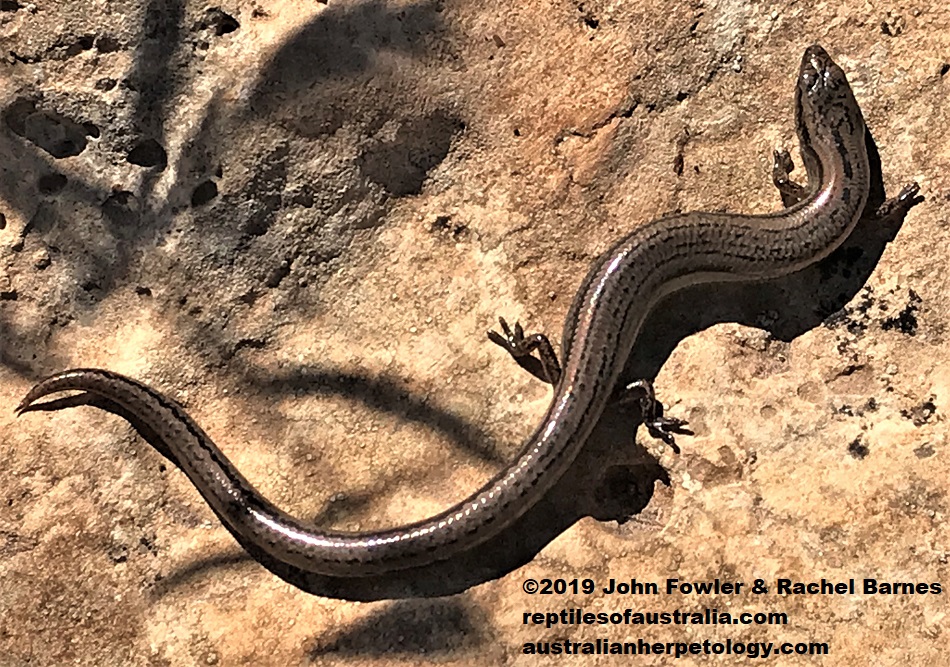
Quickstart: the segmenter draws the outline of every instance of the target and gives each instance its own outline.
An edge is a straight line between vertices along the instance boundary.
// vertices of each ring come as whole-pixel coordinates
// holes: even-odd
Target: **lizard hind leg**
[[[651,436],[662,441],[678,454],[680,450],[675,441],[674,434],[693,435],[692,431],[685,427],[689,423],[684,419],[665,417],[663,404],[656,399],[655,393],[651,380],[641,379],[630,383],[618,390],[615,399],[616,404],[622,405],[634,403],[639,406],[643,422]]]

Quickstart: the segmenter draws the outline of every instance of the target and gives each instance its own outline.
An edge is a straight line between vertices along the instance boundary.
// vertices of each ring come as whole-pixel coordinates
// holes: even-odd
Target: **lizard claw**
[[[660,440],[670,447],[678,455],[681,451],[675,441],[674,434],[693,435],[695,434],[685,426],[689,423],[684,419],[663,417],[663,404],[656,399],[652,383],[648,380],[639,380],[626,385],[621,391],[619,403],[637,402],[639,406],[643,422],[651,436]]]

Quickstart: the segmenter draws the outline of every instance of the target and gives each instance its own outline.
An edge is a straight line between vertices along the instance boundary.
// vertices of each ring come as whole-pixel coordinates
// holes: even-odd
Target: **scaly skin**
[[[379,532],[345,533],[320,530],[283,512],[261,496],[181,407],[147,385],[108,371],[93,369],[68,370],[43,380],[31,390],[17,409],[20,413],[37,408],[33,403],[43,396],[65,390],[83,390],[113,402],[160,440],[160,451],[187,475],[218,517],[242,543],[300,572],[345,577],[368,576],[425,565],[474,548],[509,526],[542,498],[573,462],[605,408],[650,311],[663,296],[689,285],[733,280],[762,281],[799,270],[826,257],[852,232],[869,196],[869,168],[863,117],[843,72],[820,46],[809,47],[803,56],[796,92],[796,120],[810,189],[788,193],[794,204],[778,213],[754,216],[698,212],[667,216],[639,226],[595,261],[575,297],[563,333],[563,369],[548,345],[521,332],[491,335],[517,358],[540,348],[555,392],[550,408],[517,457],[473,495],[429,519]],[[648,425],[663,439],[684,422],[649,418]],[[906,210],[917,202],[915,183],[890,204]]]

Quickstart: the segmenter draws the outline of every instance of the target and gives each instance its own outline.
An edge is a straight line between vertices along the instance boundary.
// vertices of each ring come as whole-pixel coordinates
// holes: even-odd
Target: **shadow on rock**
[[[341,656],[416,656],[422,653],[431,657],[449,656],[478,649],[489,640],[480,629],[485,627],[485,619],[476,606],[466,604],[460,599],[434,601],[400,601],[386,607],[353,624],[340,633],[316,640],[309,653],[309,659],[315,662],[328,655]]]
[[[664,470],[634,442],[633,434],[641,415],[608,410],[570,469],[539,502],[500,534],[471,550],[429,565],[376,576],[346,578],[308,574],[274,560],[233,532],[235,539],[264,567],[291,584],[319,596],[359,600],[446,596],[499,577],[532,560],[541,549],[579,519],[589,515],[601,520],[623,521],[641,511],[651,499],[656,482],[670,483]],[[651,314],[625,373],[631,377],[652,379],[681,338],[718,322],[735,321],[767,329],[775,337],[787,341],[826,321],[860,290],[903,221],[864,218],[840,249],[820,263],[787,277],[753,285],[721,285],[697,287],[672,296]],[[302,370],[269,382],[275,389],[354,394],[378,408],[397,411],[465,440],[467,448],[487,456],[484,432],[435,407],[367,379]],[[82,395],[45,404],[65,407],[85,401],[125,417],[165,456],[175,462],[167,447],[151,432],[117,405]],[[874,176],[868,210],[874,210],[885,199],[876,148],[870,141]],[[333,646],[359,646],[359,639],[317,648],[315,656]],[[188,577],[180,574],[175,581],[182,584]]]

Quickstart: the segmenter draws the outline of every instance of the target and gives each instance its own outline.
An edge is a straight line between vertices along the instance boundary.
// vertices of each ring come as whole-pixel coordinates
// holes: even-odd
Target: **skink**
[[[650,311],[664,296],[689,285],[739,280],[760,281],[797,271],[826,257],[850,234],[868,200],[870,176],[864,121],[845,74],[817,44],[804,51],[795,96],[797,130],[810,188],[806,190],[786,179],[791,166],[786,154],[778,154],[773,175],[788,208],[771,215],[744,215],[698,212],[665,216],[638,227],[595,261],[571,305],[562,338],[562,367],[544,336],[526,336],[517,324],[512,332],[502,320],[503,335],[490,331],[490,337],[523,363],[532,352],[539,353],[544,375],[555,386],[553,400],[542,421],[514,461],[470,497],[432,518],[388,530],[358,533],[324,531],[290,516],[265,499],[237,470],[196,422],[176,403],[145,384],[102,369],[77,369],[58,373],[36,384],[17,408],[18,413],[39,409],[36,400],[58,391],[81,390],[115,403],[158,438],[157,448],[187,475],[218,517],[242,543],[300,572],[343,577],[369,576],[430,564],[478,546],[517,520],[543,496],[571,465],[608,403],[617,395],[619,378]],[[649,383],[642,383],[642,403],[651,432],[668,441],[684,423],[652,414]],[[916,183],[884,206],[904,213],[920,200]]]

